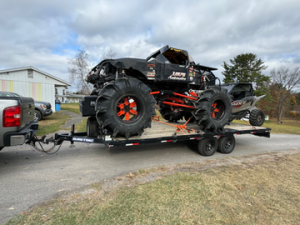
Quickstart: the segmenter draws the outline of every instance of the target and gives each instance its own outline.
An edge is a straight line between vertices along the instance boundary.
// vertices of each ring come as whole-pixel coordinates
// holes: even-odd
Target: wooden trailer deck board
[[[161,123],[156,121],[152,121],[151,128],[146,128],[141,136],[132,136],[128,139],[131,140],[138,140],[152,138],[168,137],[173,136],[177,129],[176,127],[166,124]],[[231,125],[226,125],[224,129],[233,131],[237,130],[241,131],[250,130],[263,130],[267,128],[263,127],[253,127],[249,125],[245,125],[241,124],[231,123]],[[204,134],[203,130],[199,133],[191,132],[189,134],[187,130],[182,130],[186,133],[185,134],[180,131],[178,131],[176,135],[179,136],[199,134]],[[187,128],[194,129],[195,131],[199,130],[199,126],[197,124],[191,123],[192,124],[187,124]],[[114,138],[115,141],[122,141],[127,139],[123,137],[117,137],[119,138]],[[179,123],[171,123],[169,124],[176,125],[183,125],[184,123],[185,122]]]

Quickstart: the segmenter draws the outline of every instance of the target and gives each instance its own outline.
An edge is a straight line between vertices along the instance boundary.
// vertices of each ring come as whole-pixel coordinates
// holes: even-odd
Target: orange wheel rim
[[[127,96],[120,99],[117,105],[117,114],[119,118],[123,121],[127,122],[135,120],[138,117],[139,113],[138,106],[138,102],[137,98],[131,96]]]
[[[215,101],[211,106],[211,114],[213,119],[218,120],[222,119],[223,115],[224,117],[225,110],[225,106],[223,101],[219,100]]]

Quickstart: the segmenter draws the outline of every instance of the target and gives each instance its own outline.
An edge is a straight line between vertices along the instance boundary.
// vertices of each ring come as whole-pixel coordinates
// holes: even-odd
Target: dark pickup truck
[[[11,146],[20,145],[24,144],[26,141],[30,140],[37,131],[38,127],[38,123],[34,119],[35,104],[33,99],[28,97],[14,97],[0,96],[0,150],[7,146]]]

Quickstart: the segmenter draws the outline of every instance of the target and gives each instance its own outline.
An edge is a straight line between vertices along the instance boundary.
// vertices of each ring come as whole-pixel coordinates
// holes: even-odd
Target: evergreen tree
[[[247,53],[245,54],[241,54],[237,56],[230,60],[231,65],[224,62],[222,66],[226,70],[221,73],[226,77],[222,81],[226,83],[241,82],[249,82],[253,83],[256,90],[256,94],[260,95],[266,93],[268,89],[267,85],[270,79],[268,76],[262,74],[262,71],[266,69],[267,67],[261,59],[258,59],[256,55],[251,53]]]

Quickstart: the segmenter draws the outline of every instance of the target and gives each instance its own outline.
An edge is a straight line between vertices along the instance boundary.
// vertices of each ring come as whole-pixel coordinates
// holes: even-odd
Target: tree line
[[[270,76],[264,75],[263,71],[267,69],[265,62],[252,53],[247,53],[238,55],[232,59],[229,60],[229,63],[223,62],[224,71],[222,73],[224,76],[223,83],[249,82],[252,83],[254,87],[256,96],[265,95],[267,96],[258,103],[258,107],[266,114],[280,122],[282,117],[294,117],[292,118],[300,117],[299,113],[300,111],[300,92],[296,93],[295,88],[300,87],[300,71],[299,67],[293,68],[293,69],[286,67],[273,68],[270,73]],[[74,58],[68,59],[69,66],[68,68],[70,76],[70,82],[77,86],[77,93],[84,94],[90,94],[93,88],[90,84],[86,83],[85,78],[88,73],[91,69],[89,62],[89,55],[83,50],[78,50],[78,51]],[[110,49],[100,57],[100,60],[111,58],[114,58],[117,54],[111,49]]]

